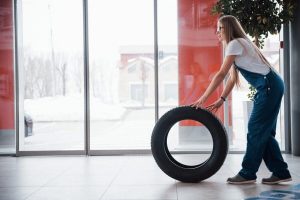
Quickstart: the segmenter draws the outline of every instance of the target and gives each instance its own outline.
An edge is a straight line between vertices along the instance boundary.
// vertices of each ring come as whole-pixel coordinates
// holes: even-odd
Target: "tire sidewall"
[[[159,167],[168,175],[173,178],[183,182],[198,182],[208,178],[217,172],[223,164],[228,152],[228,138],[225,129],[220,121],[213,114],[208,111],[204,109],[196,109],[192,107],[186,106],[178,107],[171,110],[164,114],[157,122],[153,130],[151,140],[151,148],[153,156]],[[212,137],[213,143],[213,149],[210,157],[206,161],[195,166],[188,166],[178,162],[173,157],[170,153],[167,146],[167,140],[169,132],[173,125],[180,121],[188,119],[194,120],[199,122],[203,124],[209,131]]]

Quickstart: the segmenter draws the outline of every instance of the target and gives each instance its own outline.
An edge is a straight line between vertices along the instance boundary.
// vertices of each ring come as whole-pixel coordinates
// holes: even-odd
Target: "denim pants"
[[[272,70],[266,75],[250,72],[237,66],[237,68],[250,85],[256,88],[257,92],[254,98],[254,105],[248,124],[247,143],[246,152],[243,159],[242,168],[239,173],[243,177],[247,179],[257,179],[256,174],[263,159],[268,169],[277,177],[282,178],[290,178],[290,175],[287,164],[283,159],[278,143],[275,138],[276,130],[276,124],[279,111],[284,90],[284,83],[278,74]]]

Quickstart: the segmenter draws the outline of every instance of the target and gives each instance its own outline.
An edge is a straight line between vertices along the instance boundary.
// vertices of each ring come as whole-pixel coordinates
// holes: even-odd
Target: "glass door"
[[[150,139],[152,130],[155,122],[154,67],[154,34],[153,0],[111,0],[107,1],[89,0],[89,54],[90,72],[89,76],[90,92],[90,136],[91,150],[137,150],[150,149]]]
[[[17,0],[18,44],[18,68],[19,122],[19,151],[49,151],[84,150],[84,101],[83,44],[83,15],[82,0]]]

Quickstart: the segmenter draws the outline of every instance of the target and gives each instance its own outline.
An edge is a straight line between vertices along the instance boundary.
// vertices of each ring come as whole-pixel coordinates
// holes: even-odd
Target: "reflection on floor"
[[[259,196],[255,197],[248,198],[245,200],[252,200],[267,199],[271,200],[272,199],[279,199],[277,200],[284,199],[300,199],[300,184],[296,184],[298,185],[290,186],[292,187],[285,189],[287,190],[281,190],[277,189],[261,192]]]
[[[248,185],[234,185],[226,184],[227,177],[235,175],[239,170],[243,155],[239,154],[229,154],[222,168],[215,175],[204,181],[199,183],[185,183],[179,182],[167,176],[159,169],[151,155],[119,156],[47,156],[25,157],[0,157],[0,200],[69,200],[134,200],[196,200],[201,199],[205,200],[214,199],[228,200],[243,199],[299,199],[300,187],[300,157],[296,157],[289,155],[284,155],[293,177],[293,181],[279,185],[265,185],[260,183],[261,178],[270,176],[270,174],[263,163],[258,173],[257,183]],[[182,159],[190,161],[201,158],[201,155],[179,155],[186,158]]]

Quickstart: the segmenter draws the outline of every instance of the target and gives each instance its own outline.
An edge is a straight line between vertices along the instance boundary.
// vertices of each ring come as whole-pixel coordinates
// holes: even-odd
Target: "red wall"
[[[12,0],[1,0],[0,3],[0,129],[14,129],[14,89],[13,84],[14,86],[13,77],[13,19],[12,4]]]
[[[178,19],[179,27],[178,25],[179,56],[179,104],[182,105],[190,104],[198,99],[205,91],[212,79],[214,75],[219,69],[222,63],[222,47],[216,36],[217,16],[212,16],[210,12],[212,6],[217,0],[178,0]],[[219,98],[222,92],[222,87],[219,87],[208,100],[206,105],[213,103],[218,98]],[[223,109],[219,109],[217,116],[223,120]],[[195,125],[195,123],[183,121],[181,125]]]

